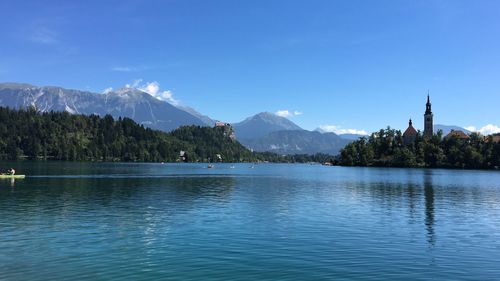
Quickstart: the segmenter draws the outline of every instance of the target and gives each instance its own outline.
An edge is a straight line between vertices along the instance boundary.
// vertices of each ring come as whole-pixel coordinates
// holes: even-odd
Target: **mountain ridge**
[[[241,139],[240,142],[247,147],[259,152],[266,151],[282,154],[309,154],[324,153],[333,155],[337,154],[344,146],[351,142],[350,140],[344,139],[334,133],[321,133],[316,131],[298,130],[284,130],[282,131],[275,131],[270,133],[264,137],[252,139]]]
[[[261,112],[247,118],[240,122],[231,124],[235,131],[237,139],[253,139],[263,137],[272,132],[286,130],[303,130],[303,129],[288,119],[269,112]]]
[[[154,129],[159,129],[167,132],[177,128],[183,125],[191,125],[206,126],[206,123],[197,117],[164,101],[159,100],[145,92],[134,88],[122,88],[118,90],[102,94],[51,86],[34,86],[29,84],[15,83],[0,83],[0,105],[13,108],[34,107],[38,110],[43,112],[54,111],[66,111],[73,114],[96,114],[101,116],[109,114],[116,118],[119,117],[128,117],[133,119],[138,123]]]

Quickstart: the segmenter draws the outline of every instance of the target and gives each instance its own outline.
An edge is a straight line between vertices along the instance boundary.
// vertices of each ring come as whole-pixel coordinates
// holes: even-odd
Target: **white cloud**
[[[166,91],[163,91],[156,97],[162,100],[166,101],[176,106],[180,104],[179,100],[178,100],[174,98],[173,99],[173,95],[172,91],[168,90],[164,90]]]
[[[58,42],[57,36],[58,36],[56,32],[46,27],[37,27],[33,32],[31,35],[30,40],[37,43],[44,44],[54,44]]]
[[[104,94],[106,94],[112,91],[114,89],[111,87],[109,87],[105,89],[101,92]]]
[[[291,115],[289,111],[287,110],[280,110],[275,113],[275,114],[281,117],[289,117]]]
[[[143,79],[136,79],[130,84],[125,85],[126,88],[134,88],[144,92],[160,100],[165,101],[175,106],[180,104],[179,100],[173,97],[173,92],[170,90],[161,90],[160,83],[156,81],[142,83]]]
[[[476,127],[472,126],[465,127],[465,129],[466,129],[473,132],[478,132],[483,135],[488,135],[498,133],[500,133],[500,127],[496,125],[492,124],[488,124],[478,129]]]
[[[279,110],[278,110],[275,114],[278,116],[287,118],[289,117],[296,116],[304,114],[303,113],[299,111]]]
[[[353,134],[364,135],[368,135],[368,134],[365,130],[351,129],[346,129],[336,125],[320,125],[319,127],[322,131],[327,132],[332,132],[338,134]]]
[[[133,68],[124,66],[116,66],[111,68],[112,71],[123,72],[130,72],[134,70]]]
[[[133,81],[132,84],[126,84],[125,87],[128,88],[138,88],[140,84],[143,80],[141,79],[137,79]]]
[[[151,96],[155,96],[157,95],[160,88],[159,83],[155,81],[151,82],[148,82],[145,84],[139,87],[138,88],[138,89],[151,95]]]

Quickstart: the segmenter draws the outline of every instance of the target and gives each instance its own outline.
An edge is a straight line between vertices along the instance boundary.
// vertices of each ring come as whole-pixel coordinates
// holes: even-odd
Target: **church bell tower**
[[[427,97],[426,110],[424,116],[424,136],[427,137],[432,137],[433,133],[433,113],[432,113],[430,100],[429,93]]]

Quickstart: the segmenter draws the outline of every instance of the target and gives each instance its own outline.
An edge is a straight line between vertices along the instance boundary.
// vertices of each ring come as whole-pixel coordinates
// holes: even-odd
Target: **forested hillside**
[[[211,128],[195,126],[183,127],[170,133],[153,130],[139,125],[129,118],[114,120],[109,114],[102,118],[96,115],[87,116],[70,114],[66,112],[59,112],[39,113],[35,109],[15,110],[0,107],[0,159],[43,159],[95,161],[163,161],[167,162],[179,161],[179,151],[186,151],[186,161],[205,161],[216,158],[219,153],[224,161],[254,161],[263,160],[283,161],[278,155],[253,153],[225,135],[224,128]]]

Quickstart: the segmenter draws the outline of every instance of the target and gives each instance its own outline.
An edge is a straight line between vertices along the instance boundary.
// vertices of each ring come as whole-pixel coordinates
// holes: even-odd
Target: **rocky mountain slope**
[[[59,87],[39,87],[26,84],[5,83],[0,85],[0,106],[7,106],[11,108],[19,108],[34,107],[41,112],[60,111],[66,111],[73,114],[91,114],[104,115],[109,114],[116,118],[121,117],[128,117],[134,120],[138,123],[148,127],[165,131],[170,131],[184,125],[194,125],[207,126],[206,122],[195,116],[168,103],[157,99],[146,93],[137,89],[131,88],[125,88],[104,94],[100,94],[84,91],[66,89]]]

